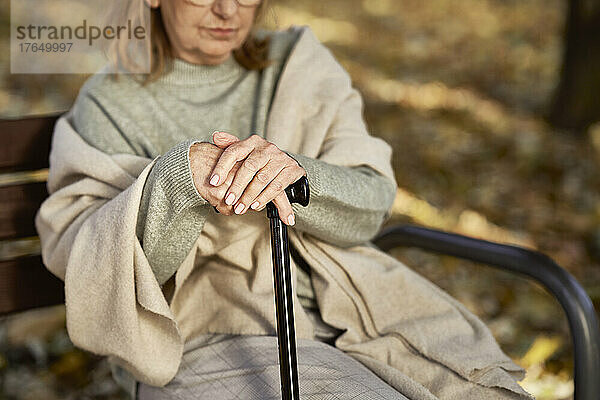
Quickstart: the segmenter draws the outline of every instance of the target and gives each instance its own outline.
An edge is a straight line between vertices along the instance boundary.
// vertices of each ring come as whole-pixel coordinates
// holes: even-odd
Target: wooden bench
[[[41,203],[48,196],[45,183],[53,127],[59,115],[52,115],[18,120],[0,120],[0,240],[18,244],[9,254],[5,251],[0,252],[0,316],[33,308],[64,303],[64,287],[62,282],[51,274],[42,264],[33,219]],[[498,244],[449,233],[414,226],[402,225],[384,230],[373,242],[386,252],[397,246],[409,246],[473,261],[520,274],[533,279],[542,284],[559,302],[567,315],[574,347],[575,400],[596,400],[600,391],[600,331],[596,314],[591,301],[579,283],[565,270],[541,253],[513,246]]]
[[[33,219],[42,201],[48,196],[45,180],[53,126],[58,115],[43,117],[0,121],[0,174],[11,173],[11,179],[0,180],[0,240],[18,240],[10,254],[0,254],[0,314],[25,310],[32,308],[64,303],[64,287],[62,281],[56,277],[43,267],[36,239],[37,235]],[[18,247],[27,247],[34,252],[38,248],[37,255],[19,254]],[[12,256],[19,257],[12,260]]]

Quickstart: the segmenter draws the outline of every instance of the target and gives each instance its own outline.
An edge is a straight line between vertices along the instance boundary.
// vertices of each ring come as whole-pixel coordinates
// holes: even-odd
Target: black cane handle
[[[299,180],[289,186],[285,190],[286,194],[290,203],[297,203],[305,207],[309,204],[310,197],[310,193],[308,181],[306,177],[302,176]]]

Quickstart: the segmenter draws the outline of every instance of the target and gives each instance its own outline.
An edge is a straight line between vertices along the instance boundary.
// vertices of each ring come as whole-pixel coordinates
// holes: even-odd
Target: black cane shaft
[[[288,245],[287,228],[278,217],[270,218],[271,232],[271,242],[272,248],[276,314],[279,352],[282,399],[287,400],[300,400],[299,394],[294,316],[292,282]]]
[[[283,400],[300,400],[298,381],[296,344],[293,299],[292,281],[287,226],[280,220],[277,208],[270,201],[267,205],[267,215],[270,220],[274,283],[276,320],[277,322],[278,344],[280,364],[281,391]],[[291,203],[297,203],[305,207],[309,203],[310,194],[307,177],[303,177],[285,189],[286,195]]]

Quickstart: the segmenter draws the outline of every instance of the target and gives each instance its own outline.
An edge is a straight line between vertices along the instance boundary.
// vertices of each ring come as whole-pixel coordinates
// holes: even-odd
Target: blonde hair
[[[174,57],[172,47],[165,29],[160,8],[152,8],[148,14],[147,3],[143,0],[118,0],[110,13],[111,22],[117,22],[121,25],[125,25],[129,19],[133,25],[151,26],[150,40],[144,41],[145,45],[132,46],[132,42],[127,40],[113,40],[109,45],[107,56],[111,61],[113,68],[117,71],[124,71],[134,73],[141,71],[151,71],[147,73],[143,73],[139,79],[143,85],[156,80],[170,69]],[[256,11],[252,27],[243,44],[232,52],[237,62],[248,70],[261,70],[273,63],[268,58],[270,40],[268,36],[264,39],[259,39],[256,35],[257,25],[265,16],[269,0],[262,0]]]

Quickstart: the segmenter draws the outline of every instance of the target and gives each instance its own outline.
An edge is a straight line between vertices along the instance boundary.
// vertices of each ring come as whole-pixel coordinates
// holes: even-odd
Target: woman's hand
[[[223,152],[223,150],[217,146],[210,143],[197,143],[190,147],[190,163],[194,184],[199,194],[222,214],[229,215],[233,215],[233,207],[226,204],[223,200],[227,190],[231,184],[235,175],[241,164],[242,163],[236,163],[231,170],[223,184],[217,187],[210,185],[209,178],[213,169]]]
[[[233,206],[235,214],[244,214],[249,208],[259,211],[263,209],[268,202],[272,201],[278,210],[281,220],[288,225],[295,225],[295,220],[292,208],[284,191],[289,185],[306,175],[306,171],[293,159],[275,145],[256,135],[240,141],[237,137],[223,132],[215,132],[212,139],[216,145],[224,150],[213,169],[209,183],[215,188],[226,187],[225,194],[222,199],[227,206]],[[232,183],[227,184],[227,180],[234,174]]]

